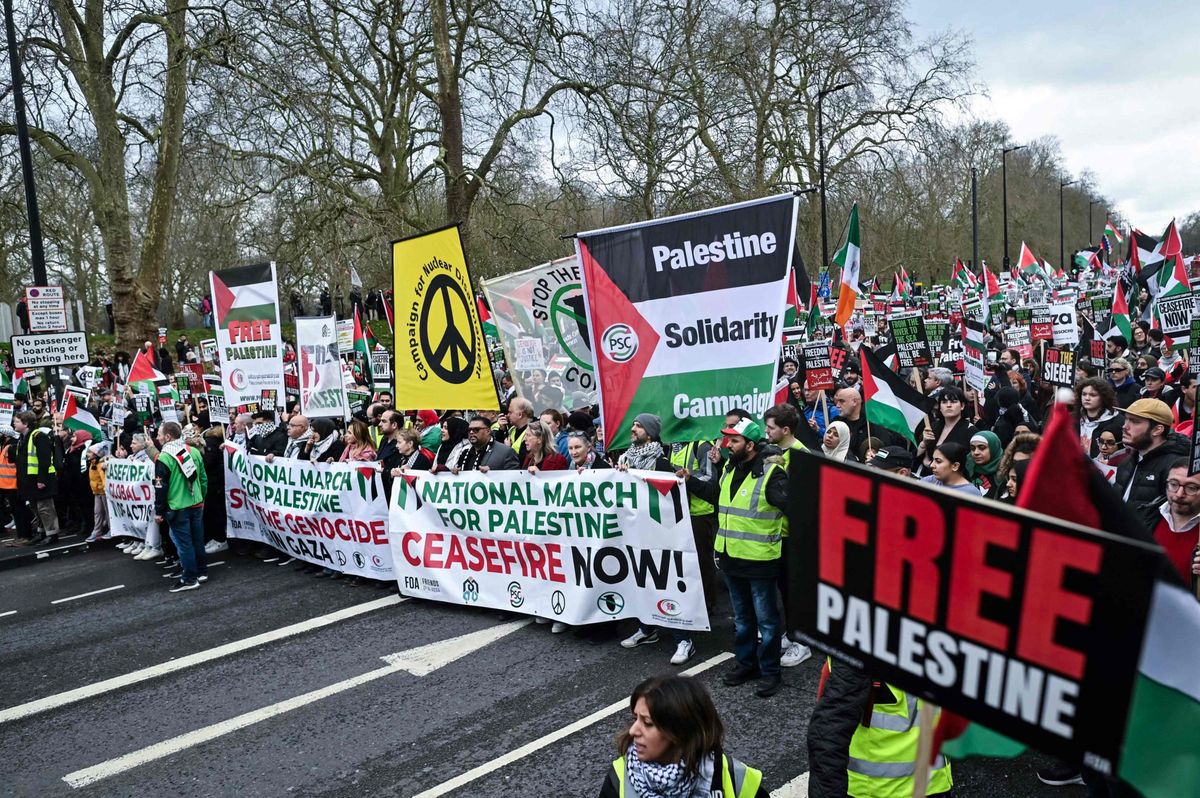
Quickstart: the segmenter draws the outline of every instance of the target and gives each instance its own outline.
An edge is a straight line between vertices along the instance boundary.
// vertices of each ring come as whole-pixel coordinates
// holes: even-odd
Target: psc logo
[[[660,613],[669,617],[675,617],[679,615],[681,611],[679,603],[674,600],[665,598],[657,601],[657,608]]]
[[[635,356],[638,349],[639,341],[637,334],[629,325],[621,323],[609,326],[602,334],[600,340],[601,349],[604,355],[610,360],[617,363],[627,363]]]
[[[518,581],[513,581],[508,584],[508,589],[510,605],[515,608],[520,608],[524,603],[524,599],[521,585]]]

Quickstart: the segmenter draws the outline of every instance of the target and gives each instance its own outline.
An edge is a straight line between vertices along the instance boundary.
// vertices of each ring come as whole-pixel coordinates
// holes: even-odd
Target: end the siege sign
[[[1117,765],[1151,594],[1157,554],[1148,545],[862,467],[843,464],[806,454],[793,463],[791,529],[804,531],[789,554],[788,619],[806,639],[841,660],[1013,738],[1060,757],[1112,774]]]

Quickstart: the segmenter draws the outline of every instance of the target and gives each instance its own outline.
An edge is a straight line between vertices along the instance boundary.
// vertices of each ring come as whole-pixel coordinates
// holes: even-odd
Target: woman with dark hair
[[[997,481],[1002,485],[1007,485],[1009,476],[1016,462],[1032,459],[1034,453],[1041,440],[1041,435],[1033,433],[1022,433],[1015,436],[1006,447],[997,470]],[[999,498],[1003,501],[1007,496],[1007,489],[1005,489]]]
[[[1036,425],[1031,415],[1021,402],[1019,392],[1011,386],[1006,386],[999,389],[995,396],[998,412],[992,430],[999,437],[1001,444],[1007,446],[1017,433],[1017,427],[1024,426],[1031,430],[1035,429]]]
[[[1121,430],[1124,418],[1115,410],[1116,395],[1112,385],[1106,380],[1096,377],[1092,377],[1078,381],[1075,386],[1076,402],[1076,417],[1082,449],[1091,457],[1095,459],[1099,454],[1098,438],[1103,430],[1115,432],[1115,438],[1119,441],[1122,435]]]
[[[933,450],[930,468],[931,474],[923,478],[923,482],[964,492],[979,497],[981,491],[968,480],[968,465],[969,459],[967,447],[955,442],[945,442]]]
[[[942,389],[937,398],[937,408],[933,416],[931,426],[917,428],[921,438],[917,448],[918,457],[922,463],[920,471],[922,475],[930,473],[934,448],[944,443],[955,443],[966,448],[977,429],[963,416],[966,406],[966,397],[962,390],[956,386],[949,386]]]
[[[723,750],[724,726],[709,694],[699,682],[689,677],[672,675],[647,679],[636,687],[630,699],[632,724],[617,736],[618,759],[614,760],[600,792],[600,798],[656,798],[669,796],[683,798],[701,795],[722,795],[728,798],[767,798],[762,773],[725,754]]]
[[[310,440],[305,444],[303,459],[315,462],[335,462],[341,459],[345,446],[341,440],[333,421],[327,418],[312,419],[311,426]]]
[[[455,416],[446,416],[441,424],[441,443],[437,450],[433,467],[434,471],[448,468],[447,463],[453,464],[457,462],[459,457],[464,449],[471,445],[467,439],[468,423],[465,419]]]
[[[1020,487],[1024,481],[1031,460],[1026,459],[1014,462],[1008,473],[1004,497],[1000,500],[1010,504],[1016,504],[1019,493]]]

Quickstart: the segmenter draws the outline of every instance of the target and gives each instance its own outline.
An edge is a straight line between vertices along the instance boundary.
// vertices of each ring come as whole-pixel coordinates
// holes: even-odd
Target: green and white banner
[[[387,506],[376,464],[319,463],[276,457],[269,464],[263,456],[248,455],[240,445],[224,443],[227,508],[227,534],[232,537],[266,543],[296,558],[349,574],[383,580],[394,580],[391,551],[388,544]]]
[[[634,417],[644,411],[662,417],[662,440],[676,442],[717,438],[727,412],[738,407],[758,417],[774,403],[774,384],[793,250],[797,199],[789,194],[687,215],[579,234],[575,242],[583,273],[588,325],[600,392],[601,413],[606,441],[627,435]]]
[[[149,528],[155,524],[154,487],[153,489],[154,465],[151,461],[137,461],[119,458],[109,458],[105,463],[105,492],[112,535],[145,539]]]
[[[642,471],[590,470],[553,472],[466,472],[456,475],[413,472],[394,482],[390,512],[392,553],[402,593],[450,603],[520,612],[576,625],[636,617],[646,624],[688,630],[710,629],[684,487],[673,475]]]
[[[335,316],[322,317],[304,317],[295,319],[298,362],[297,375],[299,388],[300,412],[308,418],[345,418],[347,409],[347,402],[342,375],[342,365],[337,337]]]
[[[560,408],[595,404],[597,392],[583,297],[582,276],[578,259],[572,255],[520,272],[482,282],[508,363],[514,364],[513,377],[518,393],[533,402],[538,413],[547,407]],[[561,378],[561,397],[543,387],[554,373]]]

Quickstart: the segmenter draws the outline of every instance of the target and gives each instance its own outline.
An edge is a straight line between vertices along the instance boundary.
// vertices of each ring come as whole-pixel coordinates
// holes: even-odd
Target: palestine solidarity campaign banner
[[[582,277],[578,259],[572,255],[523,271],[482,282],[508,363],[518,364],[519,341],[536,340],[540,363],[536,367],[548,373],[557,372],[562,376],[564,397],[559,406],[572,409],[572,397],[580,393],[583,404],[595,404],[596,388],[590,339],[588,335],[582,288]],[[536,401],[526,382],[529,372],[518,367],[511,371],[520,396]]]
[[[229,407],[261,402],[264,391],[274,391],[275,396],[284,396],[282,336],[278,308],[276,265],[272,262],[210,272],[210,285],[214,302],[214,319],[223,389]]]
[[[301,414],[309,418],[327,417],[334,418],[344,418],[348,409],[337,337],[336,317],[304,317],[295,319],[298,360],[297,376]]]
[[[787,296],[795,226],[796,198],[789,194],[687,215],[578,234],[576,245],[583,273],[589,331],[592,339],[606,441],[626,435],[635,416],[646,411],[662,417],[662,440],[672,442],[711,439],[718,434],[727,411],[739,407],[758,417],[773,404],[773,387],[782,334],[782,317]]]
[[[393,242],[393,285],[395,301],[395,406],[409,408],[429,407],[498,410],[499,404],[477,306],[457,225]]]
[[[391,551],[388,544],[387,505],[375,464],[320,463],[277,457],[269,464],[263,456],[249,455],[238,444],[224,443],[227,513],[227,533],[231,537],[266,543],[299,559],[353,575],[382,580],[394,580]]]
[[[675,476],[638,471],[592,470],[556,472],[464,472],[455,476],[416,471],[394,482],[390,512],[393,556],[402,593],[427,599],[520,612],[577,625],[630,617],[651,625],[690,630],[709,629],[686,495]]]

